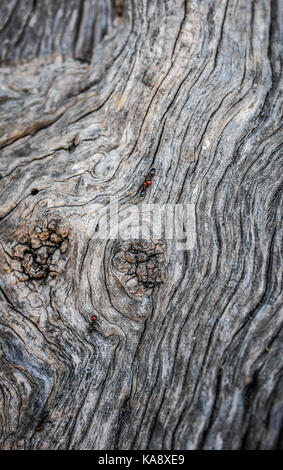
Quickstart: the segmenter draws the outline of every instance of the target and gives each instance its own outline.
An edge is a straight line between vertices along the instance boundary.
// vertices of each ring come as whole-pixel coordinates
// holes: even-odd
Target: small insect
[[[35,426],[35,431],[37,432],[41,432],[45,423],[47,422],[49,414],[47,410],[43,411],[41,415],[38,423],[36,427]]]
[[[91,320],[91,322],[88,327],[88,332],[91,333],[95,328],[95,324],[97,320],[97,316],[96,315],[92,315]]]
[[[152,168],[148,174],[147,175],[140,189],[140,196],[144,196],[145,194],[146,189],[152,184],[152,178],[155,176],[156,172],[155,168]]]

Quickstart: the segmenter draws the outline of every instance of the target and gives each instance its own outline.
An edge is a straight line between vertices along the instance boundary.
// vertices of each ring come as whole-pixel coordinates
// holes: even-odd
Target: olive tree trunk
[[[282,3],[275,0],[41,0],[0,0],[0,330],[1,361],[0,386],[0,449],[273,449],[282,447],[282,248],[281,243],[282,135],[279,130],[282,117],[280,51],[282,35]],[[153,203],[153,219],[166,218],[171,209],[189,207],[193,215],[186,233],[193,241],[180,250],[176,238],[165,235],[148,238],[113,236],[118,219],[125,225],[132,220],[127,211],[147,207]],[[136,227],[151,225],[149,217]],[[114,232],[107,229],[112,220]]]

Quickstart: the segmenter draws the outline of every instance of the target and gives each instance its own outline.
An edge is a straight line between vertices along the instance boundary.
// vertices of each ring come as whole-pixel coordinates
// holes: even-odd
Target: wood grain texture
[[[0,72],[0,329],[1,361],[0,386],[0,449],[282,449],[282,147],[282,83],[281,76],[282,4],[275,0],[204,0],[54,1],[1,1],[0,8],[1,67]],[[196,243],[190,251],[177,251],[173,240],[162,239],[146,249],[135,241],[119,243],[95,237],[107,218],[110,200],[120,202],[120,214],[134,204],[194,204],[196,217]],[[138,190],[151,167],[156,168],[155,180],[142,199]],[[144,272],[156,267],[151,285],[145,284]],[[127,276],[133,263],[134,280],[129,285]]]

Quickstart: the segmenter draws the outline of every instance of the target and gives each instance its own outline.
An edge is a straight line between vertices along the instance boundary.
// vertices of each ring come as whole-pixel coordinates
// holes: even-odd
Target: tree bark
[[[0,188],[0,306],[1,364],[0,387],[0,449],[282,449],[282,282],[281,207],[282,169],[280,124],[282,116],[280,36],[282,32],[282,4],[275,0],[187,0],[70,0],[53,1],[3,0],[0,4]],[[187,250],[177,250],[176,240],[119,240],[103,238],[108,223],[118,215],[110,211],[110,202],[119,203],[119,216],[126,221],[126,209],[152,203],[163,207],[190,204],[195,214],[195,243]],[[154,166],[156,174],[142,195],[144,179]]]

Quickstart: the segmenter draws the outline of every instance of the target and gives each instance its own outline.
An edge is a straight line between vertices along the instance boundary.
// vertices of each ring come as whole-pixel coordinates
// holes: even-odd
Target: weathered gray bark
[[[282,298],[281,197],[282,171],[280,121],[282,117],[280,51],[283,19],[279,1],[216,0],[132,0],[124,1],[96,0],[0,1],[0,170],[1,304],[0,447],[4,449],[272,449],[282,447]],[[154,257],[158,272],[149,286],[136,273],[139,290],[129,290],[114,240],[99,241],[94,234],[106,215],[110,197],[121,202],[121,210],[132,204],[196,204],[196,244],[190,251],[177,251],[174,243],[162,240]],[[146,174],[154,165],[157,174],[143,199],[137,192]],[[139,269],[150,269],[148,258],[134,260]],[[37,433],[35,429],[45,411],[50,414]],[[97,316],[93,332],[88,331],[92,314]],[[135,244],[137,256],[145,250]],[[132,256],[130,244],[124,249]]]

